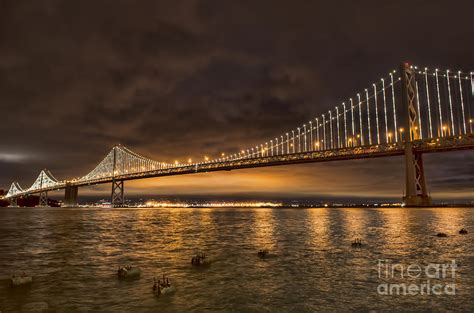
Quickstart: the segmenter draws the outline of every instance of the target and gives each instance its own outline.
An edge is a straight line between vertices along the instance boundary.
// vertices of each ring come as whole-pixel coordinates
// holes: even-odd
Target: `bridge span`
[[[473,116],[474,110],[474,88],[473,73],[455,72],[423,69],[403,63],[399,70],[390,72],[388,78],[384,78],[342,104],[293,130],[254,146],[225,157],[194,163],[179,164],[160,162],[142,156],[120,145],[114,147],[92,171],[80,178],[59,181],[47,170],[42,170],[31,187],[23,189],[17,181],[12,183],[6,197],[15,207],[18,198],[34,194],[40,194],[40,206],[47,206],[47,196],[50,191],[65,189],[64,206],[77,206],[78,188],[98,184],[112,183],[111,204],[116,207],[124,205],[124,181],[156,177],[218,171],[225,171],[249,168],[380,157],[405,156],[406,180],[406,195],[403,199],[407,206],[431,206],[431,199],[428,195],[424,174],[422,154],[444,152],[474,148]]]

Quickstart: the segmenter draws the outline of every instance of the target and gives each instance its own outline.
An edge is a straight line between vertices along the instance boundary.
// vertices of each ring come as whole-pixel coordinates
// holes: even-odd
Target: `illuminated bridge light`
[[[220,158],[211,160],[206,154],[203,158],[205,162],[198,162],[191,166],[193,159],[182,156],[183,164],[176,160],[172,163],[160,162],[144,157],[120,145],[113,147],[105,157],[88,173],[82,177],[61,181],[56,179],[48,171],[43,170],[33,184],[28,189],[22,189],[17,182],[11,184],[7,197],[32,193],[46,189],[50,190],[63,189],[66,183],[80,186],[84,185],[114,181],[121,179],[134,179],[141,176],[150,176],[151,170],[155,176],[165,175],[184,174],[212,169],[264,166],[268,163],[313,161],[317,158],[336,158],[341,156],[336,149],[345,150],[353,157],[368,157],[370,153],[401,153],[402,145],[414,131],[419,131],[421,142],[413,143],[417,148],[429,142],[448,149],[463,144],[465,139],[468,144],[471,137],[464,137],[473,132],[472,104],[470,93],[474,96],[473,72],[455,72],[435,70],[431,71],[427,68],[412,71],[415,78],[414,85],[417,101],[414,102],[416,114],[416,126],[411,125],[406,130],[398,125],[409,125],[402,121],[397,120],[405,117],[406,113],[402,111],[397,101],[400,97],[395,95],[395,86],[401,87],[401,73],[397,76],[397,71],[393,71],[360,93],[339,105],[287,132],[266,141],[253,142],[252,147],[240,149],[240,152],[232,153],[220,152]],[[324,153],[313,153],[314,150],[324,150]],[[371,129],[374,124],[376,129]],[[372,140],[376,136],[376,142]]]

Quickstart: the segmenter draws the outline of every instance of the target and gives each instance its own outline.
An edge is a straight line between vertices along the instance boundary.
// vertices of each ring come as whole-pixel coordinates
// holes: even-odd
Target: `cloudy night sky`
[[[204,155],[217,158],[222,152],[234,153],[280,135],[325,112],[384,76],[403,61],[409,61],[416,65],[466,71],[474,70],[474,30],[472,1],[206,1],[44,0],[40,1],[0,0],[0,189],[7,189],[12,181],[18,180],[22,187],[29,188],[42,168],[48,168],[59,180],[85,175],[118,143],[142,155],[163,162],[203,160]],[[150,179],[126,182],[126,195],[248,195],[272,197],[380,197],[401,198],[404,187],[404,161],[401,157],[263,168]],[[472,199],[474,188],[474,150],[426,155],[425,160],[426,176],[430,193],[439,199]],[[80,195],[109,195],[110,185],[79,189]]]

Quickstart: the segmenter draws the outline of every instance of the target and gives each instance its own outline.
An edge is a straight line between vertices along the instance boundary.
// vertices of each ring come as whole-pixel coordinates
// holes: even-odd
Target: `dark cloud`
[[[41,1],[5,0],[0,2],[0,110],[2,115],[0,155],[14,155],[25,152],[29,156],[27,165],[5,157],[0,159],[0,185],[6,187],[16,178],[24,185],[31,183],[42,168],[47,167],[60,178],[78,176],[90,170],[114,144],[120,143],[157,160],[170,161],[236,151],[274,137],[319,114],[364,88],[405,59],[417,64],[467,70],[473,69],[471,14],[474,8],[471,1],[459,1],[454,4],[444,1],[341,1],[337,2],[299,1],[139,1],[112,0],[78,1],[54,0]],[[333,169],[340,178],[334,186],[347,194],[365,193],[376,186],[387,194],[400,194],[402,188],[399,158],[383,161],[342,162],[312,166],[318,169]],[[472,188],[472,174],[464,170],[473,164],[473,152],[461,152],[455,155],[428,156],[427,175],[436,193],[448,192],[455,186]],[[296,166],[265,171],[265,175],[300,174],[302,184],[291,189],[296,193],[306,184],[315,182]],[[347,174],[362,177],[357,184],[348,183]],[[181,178],[184,185],[195,179],[190,176]],[[195,186],[193,190],[204,192],[210,188]]]

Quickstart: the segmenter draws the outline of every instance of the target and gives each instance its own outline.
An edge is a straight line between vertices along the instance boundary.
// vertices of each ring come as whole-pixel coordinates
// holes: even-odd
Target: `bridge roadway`
[[[229,161],[192,164],[169,168],[124,175],[118,175],[113,178],[108,177],[92,180],[86,182],[73,180],[68,182],[71,186],[82,187],[107,183],[111,183],[113,179],[120,181],[132,180],[166,176],[222,171],[227,171],[240,169],[308,163],[369,158],[397,156],[404,155],[405,151],[405,143],[400,142],[396,143],[350,147],[331,150],[325,150],[279,155],[269,156],[254,158],[247,158]],[[435,139],[431,139],[417,140],[412,142],[414,152],[428,153],[453,151],[470,149],[474,149],[474,134],[466,134],[461,136],[442,137]],[[61,185],[22,193],[18,196],[39,193],[45,191],[52,191],[64,189],[67,183]]]

